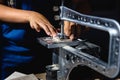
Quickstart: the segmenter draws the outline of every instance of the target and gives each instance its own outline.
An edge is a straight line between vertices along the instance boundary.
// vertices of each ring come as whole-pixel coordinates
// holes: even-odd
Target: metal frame
[[[105,18],[93,16],[87,15],[82,14],[71,9],[64,6],[61,6],[60,9],[61,9],[61,13],[60,16],[61,20],[65,20],[73,22],[81,25],[86,26],[97,29],[102,30],[108,32],[110,36],[109,40],[108,63],[105,62],[91,55],[89,55],[75,49],[74,47],[70,46],[65,46],[60,48],[59,53],[59,63],[60,69],[58,73],[58,80],[69,80],[69,77],[68,77],[72,69],[78,65],[83,65],[87,66],[92,69],[93,69],[98,72],[110,78],[114,78],[119,74],[120,62],[119,63],[120,59],[120,26],[118,22],[112,19]]]
[[[65,20],[73,22],[77,24],[78,24],[92,28],[100,30],[107,32],[108,32],[109,36],[109,43],[108,58],[108,62],[105,62],[100,59],[94,56],[88,54],[90,53],[85,53],[81,51],[79,51],[75,48],[72,46],[74,46],[81,43],[83,41],[77,41],[79,40],[74,41],[70,41],[67,39],[61,39],[61,41],[59,42],[54,42],[53,38],[51,37],[46,37],[38,38],[38,41],[44,46],[48,48],[53,48],[54,50],[59,49],[58,52],[55,51],[57,58],[53,56],[54,57],[53,62],[54,62],[54,59],[58,60],[58,63],[54,63],[60,65],[58,67],[59,70],[57,70],[57,80],[69,80],[69,76],[73,68],[74,68],[79,65],[86,66],[102,74],[107,77],[111,78],[115,78],[119,73],[120,65],[120,30],[120,26],[118,22],[116,20],[105,18],[94,16],[93,16],[82,14],[78,12],[64,6],[60,6],[61,11],[60,15],[60,19],[64,21]]]

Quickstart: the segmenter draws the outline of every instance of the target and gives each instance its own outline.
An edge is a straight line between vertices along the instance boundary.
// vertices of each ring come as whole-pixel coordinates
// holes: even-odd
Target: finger
[[[72,34],[68,37],[72,40],[74,39],[74,34]]]
[[[46,24],[47,25],[49,30],[50,30],[51,34],[50,36],[56,36],[57,35],[57,31],[53,26]]]
[[[30,27],[33,29],[35,29],[33,24],[31,23],[30,22]]]
[[[45,26],[43,26],[43,29],[48,32],[49,30],[50,34],[48,35],[52,36],[56,36],[57,35],[57,31],[54,27],[54,25],[53,27],[47,19],[44,19],[43,22]]]
[[[70,22],[66,21],[64,21],[64,32],[66,36],[69,36],[71,33],[71,29]]]
[[[56,36],[56,33],[57,31],[51,24],[47,19],[47,17],[46,19],[43,15],[42,18],[42,22],[43,28],[48,35],[52,36]]]
[[[71,29],[70,24],[70,22],[66,21],[64,21],[64,29],[66,30],[70,30]]]
[[[40,27],[36,22],[34,25],[35,30],[38,32],[40,32]]]
[[[70,26],[72,26],[76,24],[72,22],[71,23],[70,21]]]
[[[38,23],[38,24],[46,33],[46,34],[50,36],[51,34],[50,30],[49,30],[47,25],[42,22]]]

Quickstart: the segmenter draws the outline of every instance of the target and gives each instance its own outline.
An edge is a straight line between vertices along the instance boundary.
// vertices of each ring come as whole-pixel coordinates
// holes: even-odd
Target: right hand
[[[68,36],[72,41],[75,37],[73,31],[73,25],[76,24],[68,21],[64,21],[64,32],[66,36]]]
[[[64,32],[66,36],[67,36],[72,40],[80,38],[80,36],[84,34],[89,31],[89,27],[80,25],[69,21],[64,21]]]
[[[42,29],[46,32],[47,35],[52,36],[56,36],[57,35],[57,31],[51,24],[42,14],[32,11],[28,11],[29,16],[27,16],[27,18],[30,24],[31,28],[37,30],[35,31],[40,32],[41,28]]]

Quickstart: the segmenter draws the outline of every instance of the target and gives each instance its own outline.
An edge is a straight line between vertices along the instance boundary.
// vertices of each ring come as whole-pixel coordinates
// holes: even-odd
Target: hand
[[[85,33],[89,31],[89,28],[85,26],[80,25],[72,22],[66,21],[64,21],[64,31],[65,35],[69,37],[71,40],[80,38],[81,36],[85,34]]]
[[[46,33],[47,35],[52,36],[56,36],[57,31],[50,23],[42,14],[32,11],[28,11],[29,13],[28,20],[32,29],[34,29],[38,32],[40,32],[40,29],[43,29]]]
[[[70,22],[68,21],[64,21],[64,32],[66,36],[67,36],[71,39],[75,38],[74,37],[72,33],[71,34],[71,29]]]
[[[74,34],[72,32],[72,25],[74,25],[74,23],[68,21],[64,21],[64,32],[66,36],[68,36],[72,41],[74,38]]]

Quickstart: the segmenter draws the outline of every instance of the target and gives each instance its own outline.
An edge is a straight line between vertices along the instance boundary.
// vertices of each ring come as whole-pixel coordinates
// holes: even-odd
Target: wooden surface
[[[41,80],[46,80],[46,73],[39,73],[41,74],[36,74],[36,77]]]
[[[94,76],[94,79],[93,77],[91,78],[86,75],[86,78],[76,79],[79,80],[120,80],[120,78],[112,79],[106,79],[102,77],[104,76],[100,76],[98,77],[99,76]],[[36,74],[36,77],[41,80],[46,80],[46,73],[39,73],[41,74]],[[69,79],[72,80],[74,79]]]

